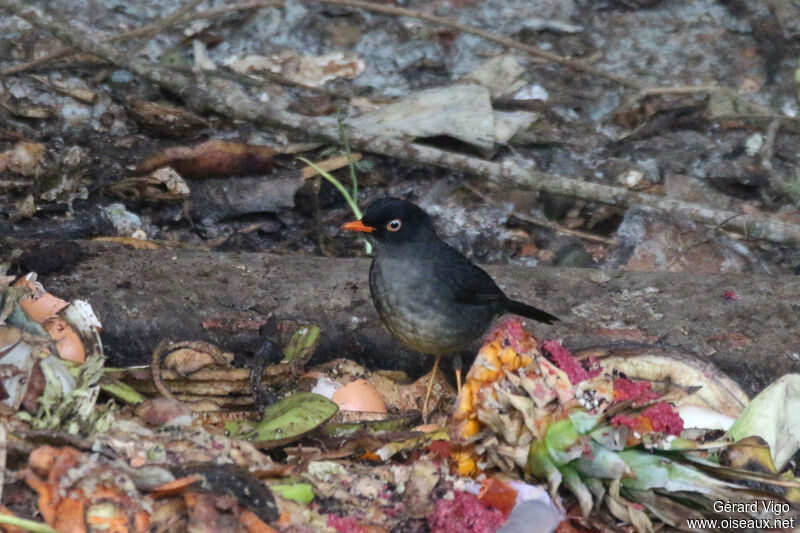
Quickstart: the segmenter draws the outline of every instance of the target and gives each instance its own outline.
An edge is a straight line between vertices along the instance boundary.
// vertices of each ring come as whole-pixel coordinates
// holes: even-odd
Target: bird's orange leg
[[[433,369],[430,377],[424,402],[422,408],[422,414],[424,419],[427,420],[428,413],[427,408],[428,403],[429,399],[439,366],[441,355],[437,355]]]
[[[457,391],[459,397],[460,397],[462,386],[462,362],[460,354],[455,354],[453,357],[453,367],[456,375]]]

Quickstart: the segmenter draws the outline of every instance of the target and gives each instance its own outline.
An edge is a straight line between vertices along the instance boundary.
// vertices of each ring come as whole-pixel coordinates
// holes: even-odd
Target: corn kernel
[[[480,423],[475,419],[473,418],[468,420],[463,424],[461,433],[464,438],[468,438],[478,433],[480,429]]]
[[[454,455],[458,465],[458,474],[461,476],[469,476],[477,472],[477,466],[475,461],[471,454],[467,452],[458,452]]]
[[[500,360],[504,368],[507,368],[511,370],[516,370],[515,364],[518,354],[510,347],[505,347],[500,353]]]
[[[458,411],[459,414],[466,414],[471,412],[473,408],[472,395],[470,390],[464,389],[461,394],[460,399]]]
[[[474,379],[485,382],[495,381],[499,375],[499,371],[497,370],[480,366],[473,368],[474,374]]]

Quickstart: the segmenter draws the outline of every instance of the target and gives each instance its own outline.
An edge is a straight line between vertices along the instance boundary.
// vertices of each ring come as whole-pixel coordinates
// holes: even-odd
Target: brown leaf
[[[215,366],[228,366],[232,360],[232,355],[221,351],[218,347],[212,344],[200,341],[192,341],[183,343],[177,349],[167,355],[164,360],[163,368],[175,370],[180,376],[186,376],[203,368]]]
[[[18,143],[14,148],[6,152],[0,153],[0,172],[8,171],[26,176],[32,176],[39,167],[45,152],[45,146],[41,144],[23,141]]]
[[[212,140],[200,144],[194,147],[177,147],[169,148],[145,161],[136,167],[135,173],[140,175],[149,173],[159,168],[167,166],[172,167],[183,177],[189,179],[203,179],[262,174],[270,172],[273,165],[272,158],[274,151],[268,147],[264,146],[217,140]]]
[[[108,186],[108,191],[123,199],[129,200],[170,201],[187,199],[190,194],[190,189],[182,177],[173,169],[169,167],[162,167],[145,176],[137,176],[121,180]]]

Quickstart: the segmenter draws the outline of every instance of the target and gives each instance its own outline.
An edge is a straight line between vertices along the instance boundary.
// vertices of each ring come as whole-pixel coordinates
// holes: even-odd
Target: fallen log
[[[428,370],[432,362],[399,346],[382,326],[370,300],[367,282],[369,260],[365,258],[334,259],[318,257],[248,253],[217,253],[183,250],[136,250],[110,243],[74,243],[82,252],[81,258],[69,273],[55,273],[40,277],[48,290],[62,297],[88,299],[103,324],[103,340],[112,365],[146,364],[155,345],[163,338],[210,341],[240,355],[253,353],[259,344],[258,329],[271,315],[280,320],[317,323],[323,329],[315,361],[344,357],[354,359],[373,368],[400,368],[415,376]],[[572,349],[616,343],[654,343],[686,351],[720,366],[751,395],[784,373],[800,371],[800,278],[750,275],[630,272],[577,269],[532,268],[520,266],[491,266],[487,269],[510,296],[534,304],[563,318],[554,327],[531,322],[530,326],[541,339],[559,338]]]

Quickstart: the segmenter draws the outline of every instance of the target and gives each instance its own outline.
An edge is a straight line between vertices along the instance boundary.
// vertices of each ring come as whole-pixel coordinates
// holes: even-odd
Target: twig
[[[160,32],[179,21],[201,3],[205,0],[189,0],[168,16],[154,23],[147,32],[139,35],[145,39],[127,51],[131,56],[135,55],[144,48],[152,36]]]
[[[262,88],[267,83],[272,83],[285,86],[296,87],[307,91],[325,95],[334,98],[349,98],[355,95],[346,92],[327,89],[323,87],[317,87],[293,80],[272,72],[266,71],[259,71],[256,75],[255,73],[241,74],[232,71],[222,70],[198,69],[194,67],[178,66],[172,67],[173,71],[189,74],[200,72],[207,76],[230,80],[244,85]]]
[[[528,45],[507,37],[498,35],[491,32],[450,19],[429,14],[414,10],[402,8],[384,4],[373,3],[357,0],[302,0],[306,3],[317,3],[356,8],[386,14],[413,18],[452,28],[462,32],[472,34],[507,47],[523,51],[531,55],[564,65],[575,69],[602,77],[624,86],[641,89],[642,85],[637,82],[629,80],[580,61],[562,56],[533,46]]]
[[[551,229],[559,233],[570,235],[586,240],[617,246],[618,243],[616,239],[604,237],[586,232],[567,228],[557,223],[552,221],[531,216],[523,213],[519,213],[515,211],[512,215],[518,219],[531,224]],[[490,205],[499,206],[498,202],[469,183],[462,184],[474,194]]]
[[[659,87],[651,87],[642,89],[636,97],[640,98],[648,96],[665,95],[683,95],[717,91],[720,90],[720,86],[714,84],[709,85],[693,86]]]
[[[213,18],[217,16],[233,12],[276,7],[282,7],[285,3],[281,0],[270,0],[268,1],[260,0],[224,5],[184,16],[179,20],[175,21],[175,24],[185,23],[195,20],[207,18]],[[154,25],[149,25],[141,28],[132,30],[111,38],[112,41],[124,40],[136,38],[148,34],[152,29]]]
[[[212,18],[232,12],[277,7],[283,6],[284,1],[263,1],[262,0],[225,5],[195,13],[187,14],[167,25],[161,27],[159,31],[163,31],[169,26],[206,18]],[[53,52],[27,62],[16,65],[0,70],[0,75],[10,76],[68,56],[74,55],[77,51],[72,47],[63,47]],[[115,42],[129,40],[150,34],[161,24],[157,22],[112,36],[107,36],[102,39],[103,42]]]
[[[496,163],[423,145],[386,137],[376,137],[351,127],[349,139],[353,149],[380,154],[417,164],[428,164],[487,179],[494,184],[503,184],[622,207],[637,205],[647,206],[701,223],[713,225],[722,224],[725,229],[772,242],[800,244],[800,226],[768,218],[715,209],[698,204],[629,190],[620,187],[595,183],[529,170],[513,163]],[[328,121],[296,114],[249,98],[243,93],[233,93],[229,88],[223,92],[209,87],[202,82],[159,66],[132,59],[103,43],[91,38],[92,32],[83,25],[68,25],[40,10],[31,8],[24,0],[0,0],[0,7],[23,18],[33,25],[45,29],[58,38],[81,50],[103,58],[171,91],[187,98],[188,104],[198,109],[211,110],[224,116],[265,125],[276,126],[319,138],[336,144],[340,142],[337,125]]]

